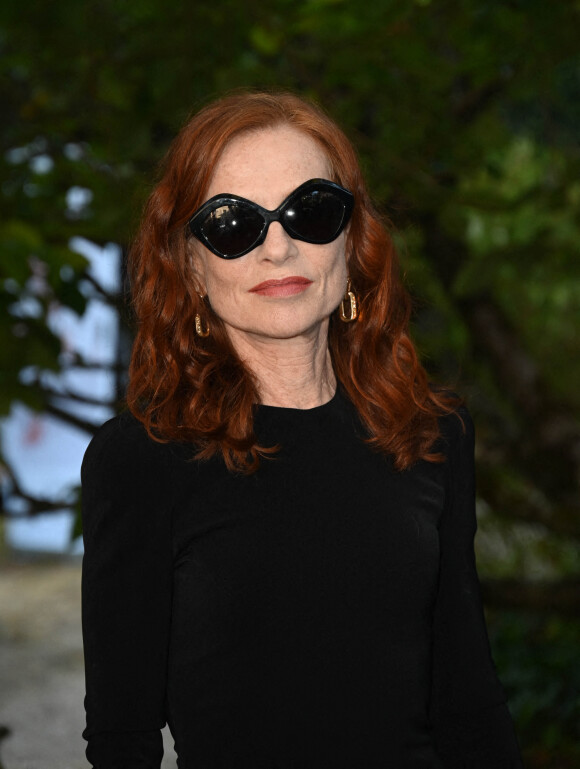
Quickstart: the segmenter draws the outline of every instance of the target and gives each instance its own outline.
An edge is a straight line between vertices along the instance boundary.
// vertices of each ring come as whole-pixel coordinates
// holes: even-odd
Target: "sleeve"
[[[473,542],[476,529],[475,504],[474,439],[473,424],[467,410],[461,409],[459,416],[451,415],[443,420],[443,439],[446,445],[446,502],[440,525],[440,568],[438,592],[435,605],[433,631],[432,685],[430,713],[436,749],[445,769],[520,769],[522,763],[504,693],[497,677],[490,650],[476,569]]]
[[[104,426],[89,445],[82,465],[83,523],[85,551],[83,561],[82,596],[82,617],[85,660],[87,725],[83,735],[87,742],[86,756],[95,769],[159,769],[163,753],[160,729],[165,725],[166,668],[170,629],[172,578],[171,533],[168,473],[162,446],[150,441],[138,423],[130,424],[127,420],[115,419]]]

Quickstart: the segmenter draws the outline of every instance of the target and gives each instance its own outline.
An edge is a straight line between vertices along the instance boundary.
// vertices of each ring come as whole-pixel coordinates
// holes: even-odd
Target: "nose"
[[[298,250],[296,240],[290,237],[279,222],[271,222],[269,226],[266,238],[259,249],[261,259],[277,263],[282,263],[288,259],[297,254]]]

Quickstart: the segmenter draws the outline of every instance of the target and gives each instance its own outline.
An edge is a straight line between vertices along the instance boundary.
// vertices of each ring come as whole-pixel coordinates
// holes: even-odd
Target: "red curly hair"
[[[336,124],[317,106],[290,93],[243,92],[213,102],[188,120],[171,146],[163,164],[161,176],[146,205],[142,222],[129,256],[129,272],[138,327],[132,355],[127,401],[132,414],[143,423],[152,438],[163,441],[174,440],[196,444],[198,459],[221,453],[229,469],[250,472],[258,467],[260,457],[276,449],[258,445],[253,429],[253,413],[259,398],[255,380],[235,352],[221,320],[198,294],[187,242],[189,217],[204,201],[215,168],[228,142],[243,133],[287,124],[315,139],[329,160],[333,181],[352,191],[355,202],[346,240],[349,274],[359,299],[359,321],[348,324],[331,317],[328,342],[336,377],[368,430],[370,445],[393,457],[396,468],[405,469],[420,459],[435,461],[442,459],[432,448],[439,435],[438,416],[453,410],[457,402],[447,393],[432,390],[408,333],[411,301],[400,279],[398,258],[392,239],[370,200],[353,146]],[[211,324],[211,336],[202,339],[195,334],[196,313]]]

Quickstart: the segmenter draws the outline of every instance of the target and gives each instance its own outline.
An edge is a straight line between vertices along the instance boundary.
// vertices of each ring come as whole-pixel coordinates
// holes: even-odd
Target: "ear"
[[[187,245],[189,262],[192,271],[194,283],[194,289],[199,296],[206,296],[207,292],[206,285],[206,268],[204,256],[199,248],[190,240]]]
[[[348,268],[354,248],[350,238],[350,221],[343,232],[344,237],[345,249],[345,259],[347,267]]]
[[[352,248],[348,248],[346,249],[345,250],[345,260],[347,271],[350,269],[351,260],[353,255],[353,251]]]

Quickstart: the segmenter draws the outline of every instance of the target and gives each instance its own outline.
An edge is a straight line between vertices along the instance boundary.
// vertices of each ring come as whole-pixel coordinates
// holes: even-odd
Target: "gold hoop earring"
[[[349,277],[347,281],[346,293],[340,304],[340,311],[339,315],[341,320],[346,323],[349,323],[357,320],[358,316],[358,308],[356,295],[354,293],[351,289],[351,280]],[[345,309],[345,304],[348,311],[348,315]]]
[[[195,328],[196,334],[200,337],[205,338],[210,335],[210,327],[208,323],[205,329],[203,328],[200,315],[196,313],[195,320]]]
[[[204,330],[201,317],[198,312],[195,316],[195,330],[197,335],[202,338],[207,338],[210,334],[210,325],[208,321]],[[204,298],[200,294],[199,296],[203,304]]]
[[[210,334],[210,325],[208,320],[205,329],[203,327],[201,317],[198,312],[195,316],[195,331],[198,336],[202,338],[207,338]],[[205,305],[206,296],[202,295],[201,293],[197,292],[199,298],[202,305]]]

